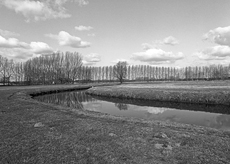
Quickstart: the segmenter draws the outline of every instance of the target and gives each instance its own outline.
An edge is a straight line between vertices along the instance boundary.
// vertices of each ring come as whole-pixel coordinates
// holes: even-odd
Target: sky
[[[108,66],[116,64],[119,61],[126,61],[131,65],[145,65],[175,67],[196,66],[201,66],[215,64],[230,65],[230,0],[0,0],[0,55],[7,57],[16,61],[25,61],[31,58],[43,55],[47,55],[57,51],[66,52],[78,52],[82,55],[84,65],[97,66]]]

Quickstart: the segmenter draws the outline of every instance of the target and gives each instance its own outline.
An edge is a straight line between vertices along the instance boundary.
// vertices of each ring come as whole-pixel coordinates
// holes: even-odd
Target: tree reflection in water
[[[86,94],[82,91],[78,91],[80,92],[67,92],[52,94],[40,96],[36,97],[36,99],[43,102],[56,104],[58,105],[62,105],[73,108],[80,109],[84,109],[82,102],[94,102],[97,100]]]
[[[127,104],[119,103],[115,103],[115,106],[120,110],[128,110],[128,105]]]

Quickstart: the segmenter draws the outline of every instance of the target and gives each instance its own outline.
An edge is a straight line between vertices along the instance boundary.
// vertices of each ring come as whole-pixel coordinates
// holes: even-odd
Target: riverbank
[[[113,86],[99,87],[95,87],[87,91],[87,95],[88,94],[99,96],[112,97],[132,99],[149,100],[168,102],[180,102],[200,104],[210,104],[223,105],[230,106],[230,86],[229,81],[190,81],[188,82],[162,82],[135,84],[126,84]]]
[[[29,87],[0,87],[0,94],[0,163],[104,163],[102,164],[111,163],[171,163],[229,163],[230,159],[230,132],[222,131],[189,125],[156,121],[144,121],[140,119],[136,119],[121,117],[117,117],[105,114],[69,108],[51,104],[42,103],[30,98],[29,94],[43,93],[47,93],[51,90],[56,91],[61,91],[69,89],[79,89],[79,86],[31,86]]]

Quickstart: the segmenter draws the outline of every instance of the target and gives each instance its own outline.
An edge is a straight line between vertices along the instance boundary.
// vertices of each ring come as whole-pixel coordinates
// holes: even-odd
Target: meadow
[[[220,163],[229,163],[230,159],[230,132],[218,130],[191,125],[158,121],[145,121],[141,119],[136,119],[123,117],[119,117],[101,113],[84,110],[65,107],[57,105],[39,102],[31,98],[31,95],[45,94],[55,92],[60,92],[68,90],[77,90],[90,87],[89,86],[67,85],[57,85],[41,86],[30,86],[0,87],[0,163],[105,163],[157,163],[161,164],[170,163],[208,163],[213,164]],[[106,91],[110,92],[116,90],[126,94],[131,90],[134,96],[135,90],[143,90],[148,94],[148,90],[161,92],[184,91],[200,91],[199,86],[202,93],[210,91],[217,92],[229,92],[229,86],[227,82],[219,82],[218,87],[216,82],[200,83],[199,85],[194,83],[188,85],[187,83],[162,83],[143,84],[128,84],[113,86],[102,86],[94,87],[89,90]]]
[[[133,99],[137,99],[150,100],[158,101],[181,102],[189,103],[204,104],[214,104],[225,105],[230,106],[230,81],[177,81],[175,82],[161,82],[129,83],[125,83],[122,85],[111,86],[101,87],[95,87],[88,90],[87,93],[90,94],[100,96],[113,97]]]

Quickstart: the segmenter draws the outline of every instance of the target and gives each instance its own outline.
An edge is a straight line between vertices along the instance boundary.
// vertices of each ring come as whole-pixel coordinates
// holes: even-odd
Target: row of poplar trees
[[[74,53],[68,52],[64,53],[58,52],[53,54],[37,57],[30,59],[25,62],[16,62],[0,55],[0,84],[6,85],[13,84],[25,84],[29,85],[44,84],[58,84],[80,82],[112,82],[117,81],[121,82],[128,81],[157,81],[194,80],[222,80],[230,78],[230,66],[216,65],[179,68],[171,67],[158,67],[147,65],[128,65],[127,62],[119,62],[113,66],[93,67],[95,66],[84,66],[82,62],[82,57],[79,53],[75,52]]]

